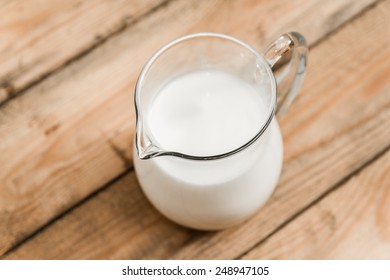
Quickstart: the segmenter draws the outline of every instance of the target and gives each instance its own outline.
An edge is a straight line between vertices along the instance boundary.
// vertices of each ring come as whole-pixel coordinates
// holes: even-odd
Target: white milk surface
[[[281,171],[283,150],[281,134],[275,118],[265,132],[256,142],[237,154],[218,160],[205,161],[184,159],[179,157],[165,156],[144,160],[134,157],[134,161],[139,181],[144,192],[155,207],[166,216],[180,224],[193,228],[211,230],[225,228],[243,221],[253,214],[271,195],[277,183]],[[264,123],[267,117],[266,107],[262,97],[263,93],[234,75],[218,70],[193,72],[179,77],[171,81],[162,88],[153,101],[146,117],[147,124],[159,146],[165,150],[180,152],[186,154],[200,156],[221,154],[238,148],[254,137]]]
[[[148,124],[151,131],[158,143],[165,150],[169,150],[197,156],[222,154],[240,147],[254,137],[259,131],[266,117],[266,111],[260,94],[250,85],[234,75],[220,71],[212,70],[193,72],[175,79],[163,87],[155,99],[150,109]]]

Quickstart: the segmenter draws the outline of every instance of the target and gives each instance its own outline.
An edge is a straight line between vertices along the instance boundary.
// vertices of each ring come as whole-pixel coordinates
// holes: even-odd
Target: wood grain
[[[0,60],[2,64],[0,71],[0,104],[39,82],[52,72],[71,63],[92,50],[110,37],[119,33],[136,22],[144,16],[164,6],[170,0],[130,0],[108,1],[101,0],[89,1],[74,0],[66,1],[55,0],[11,1],[1,0],[0,5],[0,11],[2,15],[7,15],[0,18]],[[348,0],[329,2],[296,0],[285,3],[279,1],[269,3],[265,1],[249,1],[242,3],[230,3],[218,4],[218,0],[212,1],[220,7],[219,17],[206,19],[210,24],[205,26],[222,32],[245,33],[254,41],[259,38],[267,42],[286,30],[287,26],[299,30],[304,30],[310,41],[315,42],[327,32],[335,28],[375,1],[371,0],[352,1]],[[242,17],[234,14],[244,9],[252,9],[253,14],[257,13],[265,24],[259,25],[255,23],[240,30],[242,24],[248,25]],[[307,22],[311,22],[311,29],[307,28]],[[190,5],[197,6],[196,2],[192,1]],[[279,24],[273,24],[276,17]],[[197,19],[190,16],[189,20]],[[301,19],[297,14],[302,15]]]
[[[324,41],[311,51],[308,75],[301,95],[281,122],[285,140],[285,165],[281,181],[271,200],[257,215],[241,226],[223,231],[206,233],[192,231],[176,226],[157,214],[140,194],[132,172],[91,199],[87,201],[9,254],[7,258],[185,258],[236,258],[243,254],[323,194],[389,147],[390,132],[387,128],[390,124],[390,82],[387,77],[390,72],[390,49],[382,47],[389,43],[390,30],[382,29],[389,16],[390,1],[386,1],[349,24],[344,28]],[[128,232],[124,229],[140,228],[143,220],[153,222],[142,228],[142,243],[134,232]],[[141,201],[136,218],[129,214],[119,213],[134,213],[133,198]],[[75,231],[74,224],[78,227],[85,225],[84,231]],[[115,204],[119,197],[130,202]],[[105,213],[112,213],[109,218],[100,218]],[[365,40],[356,41],[363,32]],[[110,225],[101,229],[108,220]],[[117,190],[122,190],[119,196]]]
[[[269,203],[251,220],[240,227],[200,238],[182,248],[170,257],[180,259],[198,259],[237,258],[296,215],[312,202],[340,182],[348,175],[358,170],[368,161],[390,147],[390,133],[387,128],[390,124],[390,83],[388,79],[390,71],[390,49],[382,47],[389,44],[390,28],[384,28],[390,15],[390,1],[386,1],[357,20],[350,23],[342,30],[311,51],[307,78],[300,96],[281,123],[285,144],[285,166],[279,186]],[[360,38],[361,34],[366,34],[364,40]]]
[[[312,207],[297,219],[244,256],[245,259],[390,259],[390,151],[376,161],[324,199]]]
[[[82,205],[78,209],[83,211],[73,211],[67,215],[65,219],[61,219],[52,227],[56,234],[46,235],[46,238],[39,238],[33,242],[33,247],[40,247],[38,252],[30,251],[27,255],[25,250],[17,251],[8,257],[13,258],[47,258],[49,255],[43,256],[42,252],[50,252],[50,258],[55,259],[103,259],[107,258],[114,259],[125,259],[129,254],[135,258],[141,258],[147,254],[160,255],[175,248],[179,248],[187,241],[190,230],[178,226],[164,218],[153,208],[145,198],[137,184],[136,179],[133,172],[131,176],[126,176],[110,187],[99,193],[93,199]],[[127,244],[122,241],[128,240]]]
[[[5,226],[0,227],[0,255],[54,218],[126,170],[131,166],[131,145],[134,128],[134,112],[132,102],[132,93],[137,76],[142,66],[155,50],[170,40],[190,32],[203,31],[212,31],[229,33],[251,42],[257,41],[256,46],[265,45],[264,39],[277,31],[300,28],[301,32],[309,35],[309,42],[313,43],[337,26],[324,24],[331,18],[336,18],[340,24],[358,12],[374,2],[370,0],[357,2],[350,0],[338,1],[331,10],[327,2],[299,1],[262,1],[247,0],[238,2],[222,1],[176,1],[168,4],[128,29],[104,43],[93,51],[8,103],[0,111],[0,167],[0,224]],[[324,27],[313,33],[311,19],[317,17]],[[318,16],[318,10],[325,12]],[[281,16],[288,12],[289,17]]]
[[[58,0],[52,1],[44,0],[22,1],[24,0],[10,1],[1,0],[0,5],[0,60],[1,61],[0,76],[0,103],[18,92],[33,82],[81,54],[98,45],[108,37],[130,25],[150,11],[162,4],[163,0],[130,0],[110,1],[98,0],[92,1],[70,0],[64,1]]]

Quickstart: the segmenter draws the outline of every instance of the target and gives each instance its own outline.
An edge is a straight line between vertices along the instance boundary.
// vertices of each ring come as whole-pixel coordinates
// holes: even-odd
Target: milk
[[[282,139],[277,121],[274,119],[260,138],[243,151],[222,159],[205,161],[184,159],[179,157],[165,156],[144,160],[134,157],[135,168],[143,191],[155,207],[166,216],[178,223],[192,228],[209,230],[225,228],[243,221],[253,214],[271,195],[278,181],[282,164]],[[160,89],[151,103],[148,114],[144,118],[155,143],[163,149],[194,156],[208,156],[226,153],[238,148],[252,139],[260,130],[268,117],[267,107],[261,87],[253,85],[229,73],[215,70],[202,70],[188,73],[171,80]]]
[[[148,121],[148,125],[157,142],[165,149],[198,156],[216,155],[228,152],[240,147],[256,135],[264,121],[266,110],[260,94],[249,84],[237,77],[222,71],[211,70],[209,71],[197,71],[179,77],[164,86],[158,94],[151,106]]]

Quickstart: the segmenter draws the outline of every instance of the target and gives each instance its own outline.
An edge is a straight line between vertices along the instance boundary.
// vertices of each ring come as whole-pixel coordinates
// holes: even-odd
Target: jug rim
[[[147,61],[143,67],[136,83],[134,95],[134,102],[136,117],[136,125],[135,144],[138,155],[140,159],[148,159],[160,156],[172,156],[192,160],[213,160],[225,158],[241,152],[250,146],[258,140],[266,130],[274,117],[277,103],[277,84],[271,67],[263,55],[250,45],[233,36],[211,32],[199,32],[182,36],[166,44],[155,52]],[[192,155],[174,151],[164,150],[150,142],[143,152],[141,148],[141,143],[142,115],[140,112],[140,95],[142,86],[146,75],[153,64],[157,59],[161,55],[166,51],[177,44],[184,41],[202,37],[211,37],[225,39],[240,45],[250,51],[256,56],[257,60],[261,62],[266,70],[271,82],[271,100],[267,114],[267,116],[259,131],[248,141],[239,147],[227,152],[221,154],[204,156]]]

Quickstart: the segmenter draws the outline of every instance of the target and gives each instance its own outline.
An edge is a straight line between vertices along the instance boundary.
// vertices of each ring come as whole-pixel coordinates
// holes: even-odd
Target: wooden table
[[[390,259],[390,1],[356,0],[327,1],[297,0],[187,1],[183,0],[53,1],[46,0],[10,1],[0,0],[0,39],[0,254],[3,259],[266,259]],[[285,142],[284,170],[276,191],[266,205],[251,219],[239,226],[218,232],[200,232],[181,227],[162,217],[149,203],[141,192],[132,167],[132,141],[134,134],[133,90],[139,72],[146,60],[162,45],[181,35],[201,31],[221,32],[235,36],[261,49],[282,33],[295,29],[306,36],[311,49],[307,76],[299,96],[286,115],[279,119]]]

